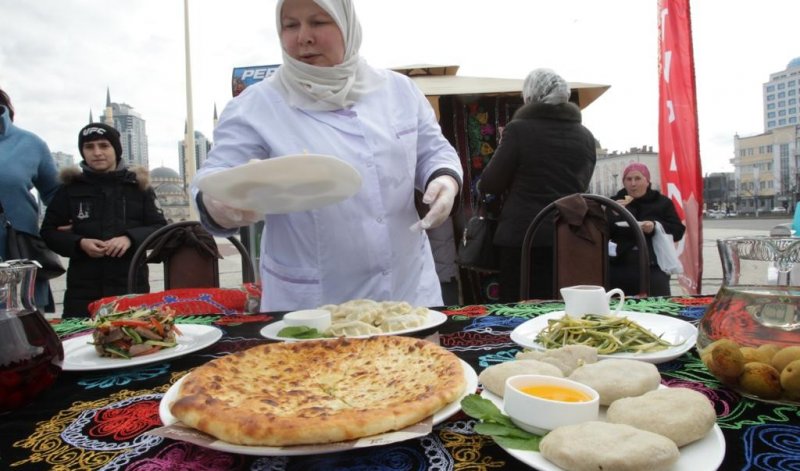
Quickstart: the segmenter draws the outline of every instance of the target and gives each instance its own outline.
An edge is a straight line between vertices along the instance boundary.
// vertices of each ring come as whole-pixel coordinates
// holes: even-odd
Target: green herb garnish
[[[327,336],[320,332],[315,328],[304,326],[288,326],[280,330],[277,335],[280,337],[299,339],[307,339],[326,338]]]
[[[469,394],[461,400],[461,407],[465,414],[482,422],[475,424],[474,431],[480,434],[491,436],[496,443],[502,447],[530,451],[539,451],[539,443],[542,437],[523,430],[514,424],[509,417],[502,413],[493,402],[476,394]]]

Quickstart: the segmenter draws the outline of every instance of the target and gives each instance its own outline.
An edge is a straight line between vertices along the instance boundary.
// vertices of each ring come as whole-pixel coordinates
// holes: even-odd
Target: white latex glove
[[[219,225],[225,228],[230,229],[251,225],[262,220],[264,216],[251,210],[244,210],[231,207],[203,193],[203,203],[209,216]]]
[[[412,225],[409,229],[414,232],[421,232],[428,229],[437,227],[443,223],[449,216],[458,192],[458,182],[451,176],[447,175],[443,175],[436,178],[430,182],[422,198],[422,202],[429,205],[429,210],[424,218]]]

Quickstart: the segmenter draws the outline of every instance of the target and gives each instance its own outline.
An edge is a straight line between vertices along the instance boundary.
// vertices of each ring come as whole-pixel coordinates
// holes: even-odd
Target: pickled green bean
[[[648,353],[663,350],[674,345],[635,322],[624,317],[606,316],[588,314],[578,318],[567,315],[559,319],[550,319],[547,326],[538,333],[536,341],[547,349],[562,347],[568,345],[580,344],[596,348],[599,354],[605,355],[615,353]]]

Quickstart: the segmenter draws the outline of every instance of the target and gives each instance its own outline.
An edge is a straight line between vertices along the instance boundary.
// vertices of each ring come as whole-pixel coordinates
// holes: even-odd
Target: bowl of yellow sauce
[[[509,377],[506,381],[506,386],[503,401],[505,412],[517,426],[532,433],[542,435],[560,426],[571,425],[588,421],[597,420],[599,411],[599,394],[593,388],[569,379],[540,375],[525,374]]]

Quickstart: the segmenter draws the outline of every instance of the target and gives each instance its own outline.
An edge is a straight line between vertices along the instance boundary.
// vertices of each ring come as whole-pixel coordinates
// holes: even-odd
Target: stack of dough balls
[[[680,456],[679,448],[705,437],[716,422],[716,412],[712,404],[704,394],[687,388],[659,388],[662,379],[655,365],[637,360],[621,359],[606,359],[598,361],[596,348],[579,345],[572,345],[553,350],[517,353],[515,360],[488,367],[478,377],[484,388],[501,397],[505,391],[505,381],[508,377],[521,374],[536,374],[567,378],[587,385],[598,391],[601,405],[608,406],[605,421],[595,421],[560,427],[546,434],[540,443],[540,452],[548,460],[567,471],[628,470],[640,470],[657,471],[670,469]]]
[[[788,346],[782,348],[773,344],[764,344],[757,347],[741,346],[729,339],[719,339],[706,347],[701,353],[701,359],[712,374],[725,384],[736,387],[749,394],[765,399],[774,400],[779,399],[800,402],[800,346]]]
[[[331,314],[331,326],[323,333],[337,337],[345,336],[346,337],[371,335],[394,332],[424,326],[428,318],[428,309],[424,307],[415,307],[406,302],[399,302],[387,301],[379,302],[367,299],[356,299],[340,304],[330,304],[321,306],[317,309],[328,310]]]

